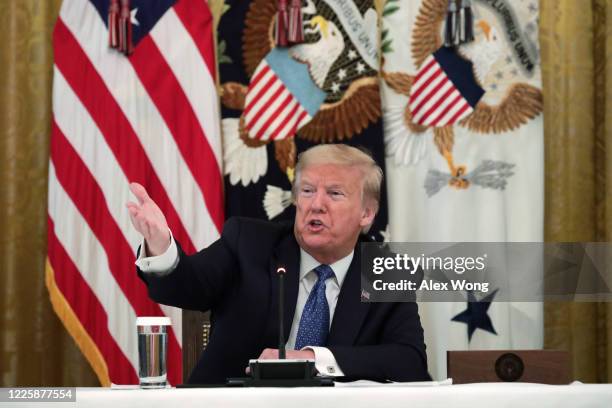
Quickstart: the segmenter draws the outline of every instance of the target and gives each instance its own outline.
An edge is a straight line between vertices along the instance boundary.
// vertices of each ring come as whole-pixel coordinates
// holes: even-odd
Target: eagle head
[[[313,27],[317,28],[319,30],[317,30],[322,36],[322,37],[326,39],[329,35],[329,22],[323,17],[319,15],[318,15],[309,20],[309,24]]]
[[[296,45],[290,49],[290,55],[297,60],[308,64],[310,73],[313,79],[318,86],[322,88],[326,77],[332,65],[341,54],[344,48],[344,40],[341,32],[334,22],[327,20],[323,16],[317,15],[308,21],[309,25],[313,28],[305,30],[305,33],[320,33],[320,39],[316,42]]]

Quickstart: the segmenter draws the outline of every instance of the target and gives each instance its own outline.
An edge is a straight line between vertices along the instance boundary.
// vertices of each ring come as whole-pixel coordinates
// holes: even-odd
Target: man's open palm
[[[130,191],[136,196],[138,203],[128,202],[126,205],[129,211],[131,221],[138,232],[142,234],[146,242],[146,246],[147,256],[155,256],[164,253],[168,248],[170,244],[170,234],[166,219],[162,212],[155,202],[150,198],[143,186],[137,183],[130,183]]]

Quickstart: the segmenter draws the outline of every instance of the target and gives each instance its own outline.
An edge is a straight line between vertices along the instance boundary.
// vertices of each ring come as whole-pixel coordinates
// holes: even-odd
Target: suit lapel
[[[275,250],[272,257],[270,267],[270,277],[271,297],[270,311],[271,327],[274,327],[274,335],[278,336],[278,306],[279,302],[278,293],[279,287],[278,283],[277,268],[281,266],[285,267],[287,271],[285,278],[284,321],[284,331],[285,341],[288,340],[295,311],[298,293],[299,281],[299,276],[300,254],[299,247],[294,237],[293,232],[281,240]]]
[[[356,338],[369,309],[369,303],[361,303],[360,248],[357,244],[354,256],[341,289],[335,310],[328,340],[328,345],[353,345]]]

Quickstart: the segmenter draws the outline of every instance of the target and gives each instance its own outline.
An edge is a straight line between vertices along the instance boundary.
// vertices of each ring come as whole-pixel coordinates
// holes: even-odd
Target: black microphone
[[[286,268],[282,266],[278,266],[277,271],[279,282],[279,299],[278,303],[279,311],[278,317],[279,321],[279,359],[286,359],[286,346],[284,336],[284,283],[286,271]]]
[[[277,265],[276,272],[278,276],[279,290],[279,296],[278,303],[279,311],[278,315],[279,323],[279,356],[278,360],[273,359],[261,360],[249,360],[249,365],[251,377],[243,378],[228,378],[226,385],[231,386],[256,387],[291,387],[334,386],[333,378],[329,377],[316,377],[315,365],[313,360],[299,359],[286,359],[286,347],[284,335],[284,290],[285,276],[287,273],[287,268],[282,265]]]

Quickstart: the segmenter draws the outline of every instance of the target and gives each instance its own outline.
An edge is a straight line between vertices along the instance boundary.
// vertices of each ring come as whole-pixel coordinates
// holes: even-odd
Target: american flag
[[[128,57],[110,48],[107,26],[109,0],[64,0],[55,28],[53,39],[55,55],[53,94],[53,116],[49,168],[47,285],[54,309],[87,358],[103,385],[137,383],[138,357],[135,322],[137,316],[169,316],[174,326],[168,341],[168,379],[171,384],[181,383],[181,325],[180,310],[156,304],[148,298],[146,287],[137,277],[134,264],[135,250],[142,239],[131,225],[125,203],[131,199],[128,186],[133,181],[143,184],[166,216],[173,234],[189,253],[207,246],[218,238],[224,217],[223,209],[219,112],[216,91],[212,16],[204,0],[131,0],[131,15],[134,52]]]
[[[319,109],[324,100],[326,95],[313,81],[306,65],[293,60],[285,48],[274,48],[262,61],[256,69],[250,82],[247,94],[245,98],[245,125],[250,138],[262,140],[281,140],[294,136],[298,130],[309,122]]]
[[[409,107],[414,123],[425,126],[440,127],[451,125],[463,119],[473,112],[474,108],[484,93],[483,89],[475,82],[471,63],[458,56],[452,48],[442,47],[424,61],[415,78],[410,92]]]

